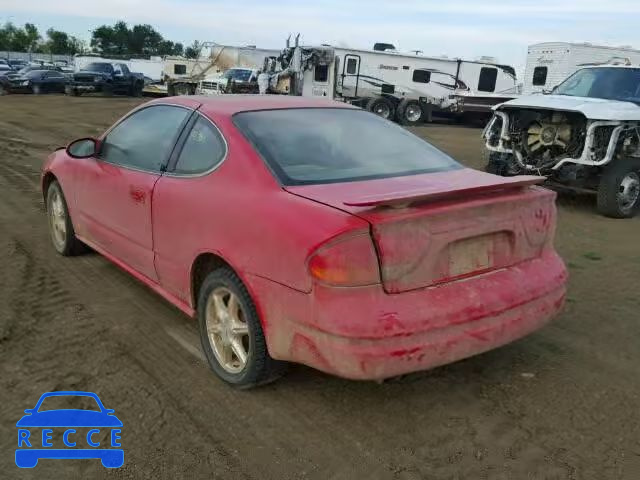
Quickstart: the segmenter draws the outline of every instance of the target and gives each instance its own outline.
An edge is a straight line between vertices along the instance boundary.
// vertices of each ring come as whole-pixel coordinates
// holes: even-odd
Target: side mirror
[[[113,415],[111,414],[115,413],[115,410],[114,409],[105,409],[105,413],[109,415]]]
[[[31,414],[33,413],[33,409],[26,409],[23,411],[27,414]]]
[[[67,146],[66,150],[67,154],[73,158],[89,158],[96,155],[99,150],[99,141],[94,138],[82,138],[72,142]]]

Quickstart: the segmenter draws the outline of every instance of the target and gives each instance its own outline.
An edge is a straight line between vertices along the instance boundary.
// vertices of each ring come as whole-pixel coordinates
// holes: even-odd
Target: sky
[[[287,35],[300,32],[303,44],[324,44],[370,49],[375,42],[393,43],[399,51],[421,50],[426,55],[435,56],[444,55],[472,60],[484,56],[490,56],[505,64],[511,64],[521,71],[526,59],[526,47],[531,44],[548,41],[568,41],[640,48],[637,26],[640,4],[639,0],[520,0],[516,1],[498,0],[316,0],[312,2],[297,0],[272,1],[260,0],[244,0],[240,2],[212,0],[155,0],[151,1],[119,0],[0,0],[0,23],[10,21],[16,24],[35,23],[43,34],[50,26],[87,40],[91,39],[91,29],[123,19],[128,24],[150,23],[167,39],[189,44],[195,39],[233,45],[255,45],[266,48],[283,48]]]

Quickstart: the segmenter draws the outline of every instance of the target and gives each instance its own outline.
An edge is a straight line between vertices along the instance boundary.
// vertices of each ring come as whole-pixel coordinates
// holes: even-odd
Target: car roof
[[[201,104],[200,111],[206,114],[233,116],[235,113],[250,111],[301,108],[348,108],[353,109],[357,108],[345,103],[323,98],[313,98],[284,95],[262,95],[252,94],[246,95],[227,94],[214,96],[185,96],[160,99],[151,103],[171,103],[191,106],[195,101]]]

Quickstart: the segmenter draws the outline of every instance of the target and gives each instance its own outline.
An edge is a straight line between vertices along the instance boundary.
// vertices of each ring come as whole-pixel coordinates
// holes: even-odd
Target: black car
[[[27,66],[28,65],[27,61],[23,60],[13,59],[15,60],[8,60],[7,62],[14,70],[18,70]]]
[[[16,93],[20,92],[37,94],[57,92],[64,93],[67,80],[63,73],[56,70],[31,70],[19,76],[9,77],[9,90]]]

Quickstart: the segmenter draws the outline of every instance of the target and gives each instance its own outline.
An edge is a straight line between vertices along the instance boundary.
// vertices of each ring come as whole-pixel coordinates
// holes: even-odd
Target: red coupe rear
[[[409,132],[368,112],[333,102],[283,96],[227,96],[214,98],[184,97],[152,101],[129,113],[98,139],[81,139],[52,154],[44,164],[42,178],[52,241],[59,254],[79,254],[87,244],[136,277],[188,314],[197,315],[203,348],[214,372],[233,385],[252,386],[276,378],[287,361],[300,362],[336,375],[356,379],[382,379],[459,360],[513,341],[541,327],[559,311],[565,298],[566,269],[554,249],[555,193],[537,186],[538,177],[503,178],[468,169]]]

